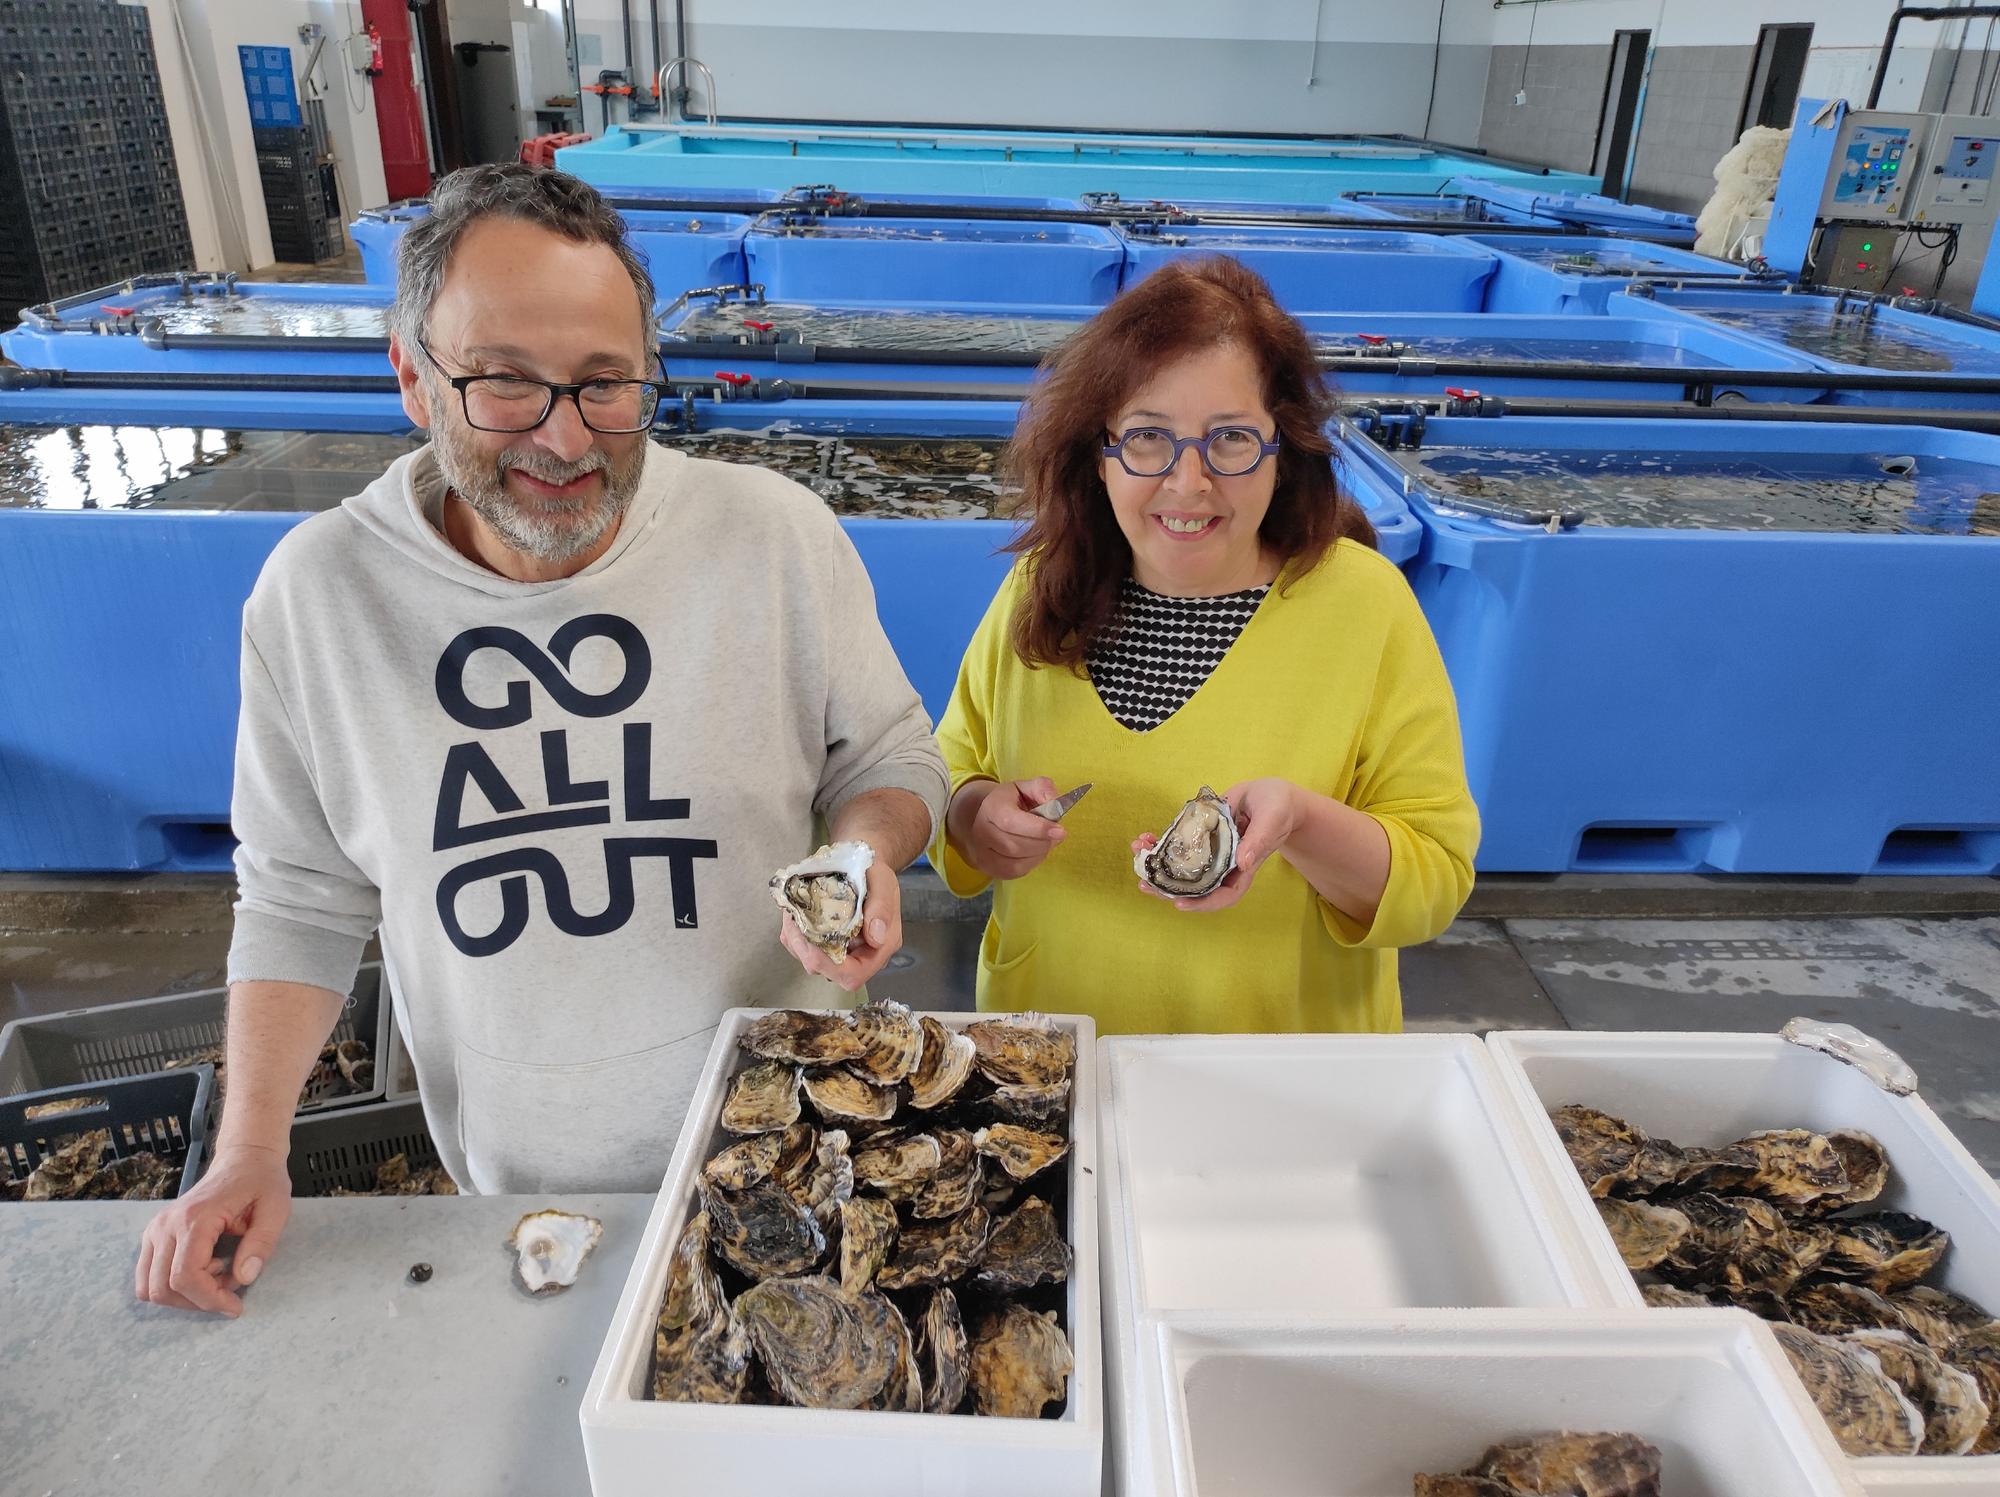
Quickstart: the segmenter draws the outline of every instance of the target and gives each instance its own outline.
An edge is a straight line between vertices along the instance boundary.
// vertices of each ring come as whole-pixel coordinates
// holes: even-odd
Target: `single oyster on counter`
[[[1797,1210],[1825,1198],[1842,1199],[1851,1186],[1840,1152],[1826,1136],[1799,1129],[1761,1131],[1716,1150],[1688,1150],[1679,1183],[1682,1187],[1730,1196],[1755,1196]]]
[[[806,939],[837,963],[845,960],[850,943],[860,929],[867,888],[867,872],[874,862],[874,852],[863,842],[845,841],[822,847],[809,858],[777,871],[768,882],[774,898]]]
[[[1027,1289],[1044,1282],[1063,1282],[1068,1276],[1073,1258],[1053,1208],[1040,1197],[1029,1197],[1014,1211],[994,1225],[988,1238],[986,1251],[972,1282],[981,1289],[997,1293],[1009,1293]]]
[[[1231,807],[1208,787],[1202,786],[1196,798],[1187,801],[1154,845],[1135,854],[1134,869],[1140,879],[1159,891],[1177,898],[1199,898],[1214,892],[1234,867],[1239,835]]]
[[[1570,1494],[1585,1494],[1589,1497],[1660,1497],[1661,1457],[1658,1449],[1626,1432],[1581,1433],[1562,1432],[1504,1442],[1489,1448],[1469,1474],[1497,1483],[1505,1492],[1566,1497]]]
[[[911,1107],[927,1111],[941,1107],[956,1098],[971,1074],[977,1052],[973,1040],[961,1031],[948,1030],[932,1016],[924,1015],[919,1021],[923,1042],[922,1055],[916,1068],[909,1078]]]
[[[970,1347],[955,1294],[948,1288],[935,1289],[916,1328],[916,1352],[926,1391],[924,1405],[928,1413],[953,1414],[964,1401],[970,1379]]]
[[[1925,1417],[1883,1370],[1873,1353],[1863,1347],[1820,1335],[1789,1324],[1773,1324],[1772,1329],[1806,1389],[1842,1448],[1849,1456],[1915,1455],[1925,1434]]]
[[[971,1346],[970,1380],[978,1412],[992,1417],[1039,1418],[1048,1404],[1066,1398],[1068,1377],[1074,1366],[1071,1349],[1053,1311],[1040,1315],[1017,1304],[1006,1304],[984,1320]]]
[[[893,1254],[875,1279],[879,1288],[890,1291],[943,1285],[962,1278],[978,1265],[986,1249],[991,1221],[984,1207],[974,1206],[954,1217],[935,1222],[914,1222],[900,1230]]]
[[[760,1017],[746,1026],[739,1042],[743,1049],[760,1058],[802,1065],[829,1065],[856,1059],[866,1048],[866,1041],[855,1029],[851,1016],[843,1011],[780,1010]]]
[[[910,1203],[938,1173],[942,1162],[942,1151],[939,1139],[928,1133],[900,1136],[891,1132],[873,1136],[853,1151],[853,1166],[857,1183],[899,1203]]]
[[[722,1128],[737,1135],[783,1131],[799,1120],[801,1109],[799,1096],[802,1074],[798,1066],[776,1061],[757,1061],[736,1075],[719,1116]]]
[[[1915,1284],[1942,1262],[1950,1247],[1949,1235],[1925,1220],[1907,1213],[1886,1212],[1832,1221],[1833,1241],[1820,1270],[1828,1275],[1857,1280],[1882,1293]]]
[[[895,1089],[873,1085],[844,1068],[827,1068],[806,1071],[803,1086],[806,1097],[822,1118],[830,1122],[853,1123],[883,1123],[892,1118],[896,1110],[897,1096]]]
[[[802,1273],[816,1266],[827,1254],[826,1236],[814,1212],[782,1188],[768,1180],[741,1192],[705,1185],[699,1194],[708,1217],[715,1251],[733,1267],[753,1281]]]
[[[1839,1280],[1821,1280],[1799,1286],[1785,1297],[1785,1318],[1798,1325],[1824,1335],[1836,1336],[1860,1330],[1908,1331],[1908,1321],[1886,1298],[1860,1284]]]
[[[1679,1178],[1683,1160],[1682,1152],[1662,1140],[1654,1140],[1640,1130],[1618,1118],[1589,1107],[1569,1104],[1550,1114],[1562,1144],[1592,1197],[1602,1198],[1609,1195],[1647,1195]]]
[[[1006,1124],[996,1124],[979,1130],[972,1135],[972,1144],[979,1154],[996,1159],[1009,1176],[1018,1181],[1028,1179],[1064,1157],[1068,1150],[1068,1142],[1061,1135],[1041,1132]]]
[[[709,1263],[709,1218],[699,1212],[684,1228],[672,1256],[668,1285],[656,1329],[652,1397],[661,1401],[732,1404],[741,1402],[749,1379],[752,1349],[747,1332],[729,1304],[718,1276]]]
[[[1992,1316],[1976,1303],[1949,1291],[1920,1284],[1893,1292],[1888,1299],[1916,1335],[1938,1352],[1947,1352],[1966,1332],[1994,1323]]]
[[[917,1018],[906,1005],[886,999],[871,999],[853,1012],[853,1027],[864,1043],[863,1053],[848,1062],[850,1071],[877,1087],[893,1088],[917,1071],[925,1050],[924,1033]]]
[[[520,1217],[506,1243],[516,1254],[515,1276],[518,1283],[529,1293],[539,1295],[556,1293],[574,1284],[582,1266],[603,1235],[603,1225],[597,1218],[555,1210],[543,1210]]]
[[[854,1409],[867,1406],[881,1394],[897,1364],[898,1343],[889,1302],[874,1294],[847,1295],[831,1278],[813,1276],[769,1279],[752,1286],[739,1297],[735,1305],[774,1389],[786,1402],[807,1408]]]
[[[1874,1354],[1884,1372],[1924,1414],[1925,1430],[1920,1455],[1963,1455],[1971,1451],[1993,1415],[1974,1375],[1949,1363],[1917,1339],[1901,1331],[1860,1329],[1843,1338],[1850,1344],[1862,1346]]]
[[[894,1245],[898,1228],[898,1218],[893,1204],[880,1198],[854,1197],[842,1203],[839,1209],[841,1232],[839,1275],[841,1287],[850,1294],[857,1294],[871,1287]]]
[[[940,1162],[932,1176],[922,1184],[911,1202],[911,1216],[923,1220],[954,1216],[965,1210],[978,1200],[984,1176],[982,1159],[974,1147],[971,1133],[956,1129],[941,1129],[934,1136],[940,1148]]]
[[[970,1023],[963,1032],[975,1046],[977,1067],[994,1085],[1051,1088],[1067,1084],[1074,1070],[1076,1050],[1074,1036],[1046,1016],[1031,1011]]]
[[[1637,1271],[1652,1269],[1671,1255],[1693,1230],[1689,1218],[1680,1211],[1644,1202],[1605,1197],[1595,1201],[1601,1218],[1609,1231],[1627,1268]]]

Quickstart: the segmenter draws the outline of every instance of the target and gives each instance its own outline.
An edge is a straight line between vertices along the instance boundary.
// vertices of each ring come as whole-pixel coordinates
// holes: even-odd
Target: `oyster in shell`
[[[836,963],[844,961],[851,941],[860,929],[867,890],[867,874],[875,855],[866,843],[847,841],[821,847],[811,857],[777,871],[768,882],[774,898],[807,941],[822,950]]]
[[[699,1212],[684,1228],[672,1256],[669,1280],[656,1330],[652,1393],[655,1400],[723,1404],[741,1403],[749,1378],[752,1348],[747,1332],[727,1300],[719,1278],[709,1263],[709,1218]]]
[[[1885,1149],[1873,1136],[1859,1130],[1838,1130],[1825,1135],[1839,1157],[1848,1180],[1847,1188],[1810,1203],[1807,1209],[1816,1212],[1844,1209],[1875,1201],[1886,1187],[1889,1176],[1889,1165]]]
[[[702,1177],[705,1182],[733,1190],[744,1190],[771,1177],[795,1129],[807,1126],[796,1124],[784,1131],[755,1134],[718,1152],[703,1165]]]
[[[1937,1351],[1946,1352],[1967,1332],[1993,1323],[1993,1318],[1979,1305],[1952,1292],[1920,1284],[1896,1291],[1887,1298],[1916,1335]]]
[[[857,1294],[871,1287],[894,1245],[899,1225],[895,1208],[890,1202],[878,1198],[854,1197],[840,1205],[841,1238],[839,1260],[840,1285],[849,1294]]]
[[[1466,1474],[1419,1474],[1413,1478],[1414,1497],[1523,1497],[1518,1489],[1482,1476]]]
[[[1550,1114],[1563,1145],[1592,1197],[1614,1195],[1646,1195],[1677,1180],[1683,1165],[1682,1152],[1662,1140],[1656,1140],[1622,1120],[1587,1106],[1567,1105]]]
[[[1853,1332],[1844,1340],[1872,1351],[1884,1372],[1924,1414],[1925,1430],[1920,1455],[1963,1455],[1970,1451],[1993,1415],[1973,1374],[1950,1364],[1917,1339],[1897,1330],[1863,1330]]]
[[[826,1068],[805,1071],[803,1086],[806,1097],[824,1120],[833,1123],[883,1123],[892,1118],[898,1105],[895,1089],[873,1085],[844,1068]]]
[[[1773,1204],[1755,1197],[1722,1197],[1699,1193],[1676,1200],[1674,1208],[1689,1220],[1692,1231],[1657,1267],[1661,1276],[1687,1287],[1721,1289],[1733,1298],[1760,1293],[1782,1294],[1814,1270],[1826,1255],[1830,1234],[1815,1234],[1809,1224],[1789,1222]]]
[[[1063,1128],[1066,1124],[1071,1091],[1067,1081],[1053,1086],[999,1085],[977,1102],[978,1113],[994,1121],[1043,1130]]]
[[[1887,1299],[1862,1285],[1840,1280],[1823,1280],[1799,1286],[1786,1297],[1786,1316],[1791,1322],[1824,1335],[1839,1335],[1862,1330],[1906,1331],[1909,1323]]]
[[[520,1286],[532,1295],[556,1294],[574,1283],[585,1261],[603,1236],[603,1224],[596,1218],[555,1210],[543,1210],[520,1217],[506,1243],[516,1254],[515,1277]]]
[[[1661,1457],[1658,1449],[1628,1433],[1561,1433],[1507,1441],[1489,1448],[1469,1474],[1496,1483],[1503,1492],[1567,1497],[1571,1494],[1586,1494],[1590,1497],[1660,1497]]]
[[[1680,1211],[1644,1202],[1605,1197],[1595,1200],[1599,1214],[1610,1233],[1627,1268],[1638,1271],[1654,1268],[1675,1251],[1693,1230],[1689,1218]]]
[[[958,1215],[978,1200],[984,1177],[982,1159],[974,1147],[971,1134],[959,1129],[943,1129],[934,1134],[940,1149],[940,1162],[935,1172],[922,1185],[911,1202],[911,1215],[917,1219],[928,1220]]]
[[[1029,1179],[1065,1156],[1068,1150],[1068,1141],[1058,1134],[1041,1132],[1006,1124],[996,1124],[979,1130],[972,1135],[972,1144],[979,1154],[996,1159],[1009,1176],[1018,1181]]]
[[[825,1065],[842,1063],[859,1057],[867,1047],[864,1037],[856,1031],[851,1015],[843,1011],[813,1011],[792,1009],[772,1012],[747,1024],[739,1042],[743,1049],[760,1058],[802,1065]]]
[[[1134,868],[1140,880],[1175,898],[1200,898],[1216,891],[1233,868],[1240,836],[1231,807],[1205,785],[1194,799],[1187,801],[1154,845],[1135,854]]]
[[[1642,1297],[1648,1306],[1658,1308],[1712,1308],[1714,1303],[1702,1294],[1663,1283],[1649,1283],[1641,1286]]]
[[[1942,1262],[1951,1245],[1949,1235],[1925,1220],[1906,1213],[1884,1212],[1832,1222],[1834,1240],[1821,1268],[1825,1274],[1858,1280],[1879,1293],[1913,1285]]]
[[[2000,1454],[2000,1347],[1987,1340],[1972,1340],[1963,1337],[1946,1356],[1947,1363],[1973,1376],[1989,1411],[1988,1419],[1967,1454],[1977,1455]]]
[[[924,1389],[912,1334],[900,1309],[880,1294],[869,1291],[864,1298],[880,1302],[887,1310],[889,1328],[895,1339],[895,1357],[890,1375],[881,1392],[869,1406],[875,1409],[919,1413],[924,1412]]]
[[[978,1412],[991,1416],[1038,1419],[1048,1404],[1064,1399],[1074,1362],[1070,1347],[1053,1311],[1040,1315],[1017,1304],[1006,1304],[983,1320],[970,1351],[970,1380]]]
[[[925,1039],[917,1018],[906,1005],[886,999],[871,999],[853,1012],[853,1026],[865,1045],[861,1055],[848,1062],[850,1071],[876,1086],[892,1089],[916,1072],[924,1053]]]
[[[341,1077],[354,1091],[367,1091],[373,1088],[375,1068],[371,1047],[367,1042],[357,1039],[349,1039],[335,1043],[333,1059]]]
[[[914,1222],[900,1230],[893,1254],[875,1279],[882,1290],[934,1287],[959,1280],[979,1264],[986,1250],[991,1220],[985,1208],[976,1205],[954,1217],[934,1222]]]
[[[972,1023],[962,1031],[975,1045],[977,1067],[994,1085],[1050,1088],[1066,1084],[1074,1071],[1076,1049],[1074,1036],[1047,1017],[1030,1011]]]
[[[1851,1187],[1841,1154],[1826,1136],[1799,1129],[1761,1131],[1717,1150],[1688,1150],[1679,1185],[1720,1195],[1761,1197],[1790,1209],[1800,1209],[1827,1197],[1839,1201]]]
[[[801,1113],[799,1096],[802,1074],[798,1066],[776,1061],[757,1061],[736,1075],[720,1113],[721,1127],[737,1135],[782,1131],[798,1121]]]
[[[1883,1370],[1875,1355],[1864,1347],[1828,1338],[1789,1324],[1773,1324],[1772,1329],[1806,1389],[1842,1448],[1849,1456],[1912,1455],[1918,1451],[1925,1434],[1925,1417]]]
[[[700,1197],[710,1221],[714,1249],[726,1262],[753,1280],[803,1273],[817,1265],[827,1254],[826,1236],[814,1212],[781,1187],[767,1180],[742,1192],[703,1186]]]
[[[899,1203],[910,1203],[938,1173],[942,1162],[942,1149],[938,1139],[927,1132],[904,1136],[886,1132],[874,1136],[852,1152],[853,1166],[857,1183]]]
[[[110,1129],[100,1127],[69,1137],[56,1148],[46,1153],[38,1165],[26,1178],[23,1199],[32,1202],[80,1199],[100,1169],[102,1161],[112,1148]]]
[[[972,1281],[981,1289],[997,1293],[1022,1291],[1041,1283],[1066,1281],[1073,1257],[1055,1213],[1047,1201],[1032,1196],[991,1228],[984,1257]]]
[[[877,1294],[847,1295],[828,1277],[773,1278],[751,1286],[735,1304],[773,1388],[785,1401],[804,1408],[851,1409],[866,1407],[881,1394],[897,1364],[898,1346],[893,1306]]]
[[[780,1176],[779,1181],[790,1195],[811,1213],[823,1231],[829,1230],[842,1205],[854,1195],[854,1174],[847,1133],[836,1128],[818,1136],[809,1159],[788,1182]]]
[[[926,1392],[924,1406],[928,1413],[953,1414],[964,1401],[970,1379],[970,1347],[955,1294],[947,1287],[934,1290],[916,1329],[916,1353]]]
[[[971,1074],[977,1052],[973,1040],[961,1031],[949,1030],[935,1019],[926,1015],[919,1020],[923,1043],[922,1055],[916,1069],[909,1077],[911,1107],[927,1111],[941,1107],[956,1098]]]

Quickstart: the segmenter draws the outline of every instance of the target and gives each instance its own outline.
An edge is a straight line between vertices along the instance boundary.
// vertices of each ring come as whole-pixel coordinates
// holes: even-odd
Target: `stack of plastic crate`
[[[284,262],[315,263],[337,255],[344,243],[333,161],[322,103],[298,99],[289,47],[244,45],[238,49],[252,126],[253,138],[274,258]]]
[[[192,248],[162,96],[147,10],[112,0],[0,0],[0,326],[10,325],[21,308],[142,274],[190,267]]]

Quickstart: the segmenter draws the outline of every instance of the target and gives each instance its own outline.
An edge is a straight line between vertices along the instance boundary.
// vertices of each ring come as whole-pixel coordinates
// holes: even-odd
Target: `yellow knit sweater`
[[[1465,778],[1454,700],[1436,645],[1399,570],[1368,548],[1343,540],[1318,567],[1297,580],[1280,579],[1209,679],[1173,717],[1145,734],[1125,728],[1106,711],[1089,680],[1061,668],[1027,669],[1008,644],[1008,625],[1025,588],[1019,565],[1003,583],[969,647],[938,735],[954,790],[972,778],[1012,781],[1046,775],[1063,791],[1089,779],[1096,787],[1064,820],[1068,838],[1030,875],[998,884],[978,963],[979,1008],[1092,1014],[1101,1032],[1399,1031],[1402,1020],[1395,948],[1428,940],[1444,929],[1469,896],[1479,824]],[[1161,830],[1203,783],[1222,793],[1240,781],[1276,775],[1371,814],[1384,826],[1392,849],[1388,883],[1372,926],[1364,927],[1326,903],[1283,857],[1271,856],[1239,903],[1219,913],[1188,914],[1135,888],[1130,839]],[[948,848],[941,829],[929,856],[958,896],[976,895],[989,881]]]

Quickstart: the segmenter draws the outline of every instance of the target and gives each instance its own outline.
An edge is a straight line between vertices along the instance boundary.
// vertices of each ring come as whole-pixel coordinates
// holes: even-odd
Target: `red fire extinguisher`
[[[365,75],[372,78],[378,78],[384,75],[384,59],[382,38],[379,28],[372,22],[365,27],[369,50],[369,61],[364,70]]]

